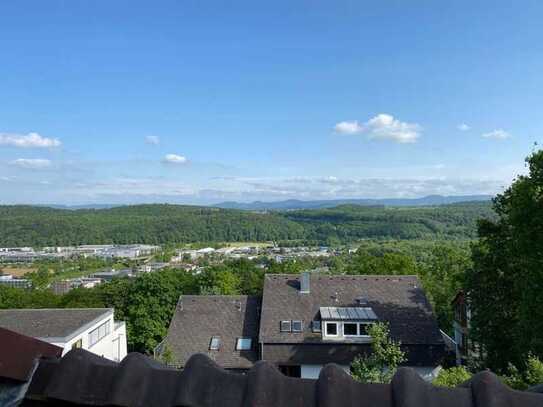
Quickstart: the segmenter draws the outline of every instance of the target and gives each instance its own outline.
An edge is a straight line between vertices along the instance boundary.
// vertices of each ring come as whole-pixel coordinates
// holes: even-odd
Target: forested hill
[[[35,246],[119,243],[163,243],[241,241],[302,240],[324,243],[343,242],[366,238],[391,238],[414,239],[448,238],[459,239],[475,237],[477,218],[493,216],[489,203],[466,203],[432,207],[398,208],[371,207],[352,205],[340,206],[336,208],[263,213],[217,208],[159,204],[128,206],[95,210],[90,209],[70,210],[28,206],[0,206],[0,247],[13,246]]]

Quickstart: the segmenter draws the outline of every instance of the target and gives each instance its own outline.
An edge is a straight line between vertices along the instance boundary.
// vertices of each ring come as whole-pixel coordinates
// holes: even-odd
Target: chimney
[[[310,272],[303,272],[301,273],[300,286],[300,293],[310,293]]]

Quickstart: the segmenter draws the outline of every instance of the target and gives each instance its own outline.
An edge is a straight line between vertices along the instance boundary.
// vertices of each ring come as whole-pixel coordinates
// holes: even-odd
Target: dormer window
[[[320,307],[320,313],[324,324],[323,339],[340,340],[345,340],[366,341],[370,339],[368,332],[368,326],[379,320],[371,307]]]

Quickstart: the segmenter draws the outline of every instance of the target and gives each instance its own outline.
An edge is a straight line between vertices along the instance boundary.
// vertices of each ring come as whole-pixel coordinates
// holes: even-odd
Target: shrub
[[[433,384],[437,386],[448,387],[455,387],[461,384],[470,379],[472,375],[466,368],[462,366],[458,366],[447,369],[442,369],[439,373],[436,379],[434,379]]]
[[[397,368],[397,366],[405,360],[405,354],[400,348],[400,343],[396,342],[389,338],[389,332],[388,325],[383,323],[376,323],[369,328],[368,332],[372,339],[371,348],[371,354],[366,356],[357,356],[351,364],[351,373],[354,379],[363,383],[389,383]]]

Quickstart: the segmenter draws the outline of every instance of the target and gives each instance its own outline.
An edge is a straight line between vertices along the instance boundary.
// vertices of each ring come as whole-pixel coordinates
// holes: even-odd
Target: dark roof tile
[[[349,307],[358,306],[356,299],[362,297],[377,315],[378,319],[389,323],[392,338],[406,344],[444,344],[431,307],[425,295],[420,282],[416,276],[387,276],[351,275],[334,276],[312,273],[310,279],[310,293],[299,293],[300,275],[292,275],[267,274],[265,278],[259,338],[262,343],[296,343],[321,342],[321,336],[311,331],[311,321],[319,317],[320,307]],[[304,332],[300,334],[280,332],[280,320],[304,320]]]
[[[502,384],[494,374],[486,372],[474,376],[472,380],[459,387],[452,389],[435,387],[425,382],[411,369],[400,368],[390,384],[361,384],[356,382],[338,366],[328,365],[322,370],[318,380],[288,378],[267,362],[259,362],[245,375],[226,372],[204,355],[195,355],[188,362],[184,371],[167,368],[140,355],[131,354],[120,364],[103,360],[83,350],[75,350],[59,361],[43,360],[37,369],[21,406],[56,406],[61,405],[84,406],[138,406],[247,407],[251,406],[268,407],[294,406],[299,407],[454,407],[543,407],[543,395],[535,393],[514,391]]]
[[[261,301],[260,297],[239,295],[230,296],[212,295],[184,295],[179,300],[164,343],[173,353],[175,366],[184,366],[191,356],[196,353],[203,353],[225,368],[248,369],[258,360],[258,336],[259,314]],[[242,337],[252,339],[252,350],[236,351],[236,340]],[[220,345],[218,351],[208,349],[213,336],[220,337]]]

